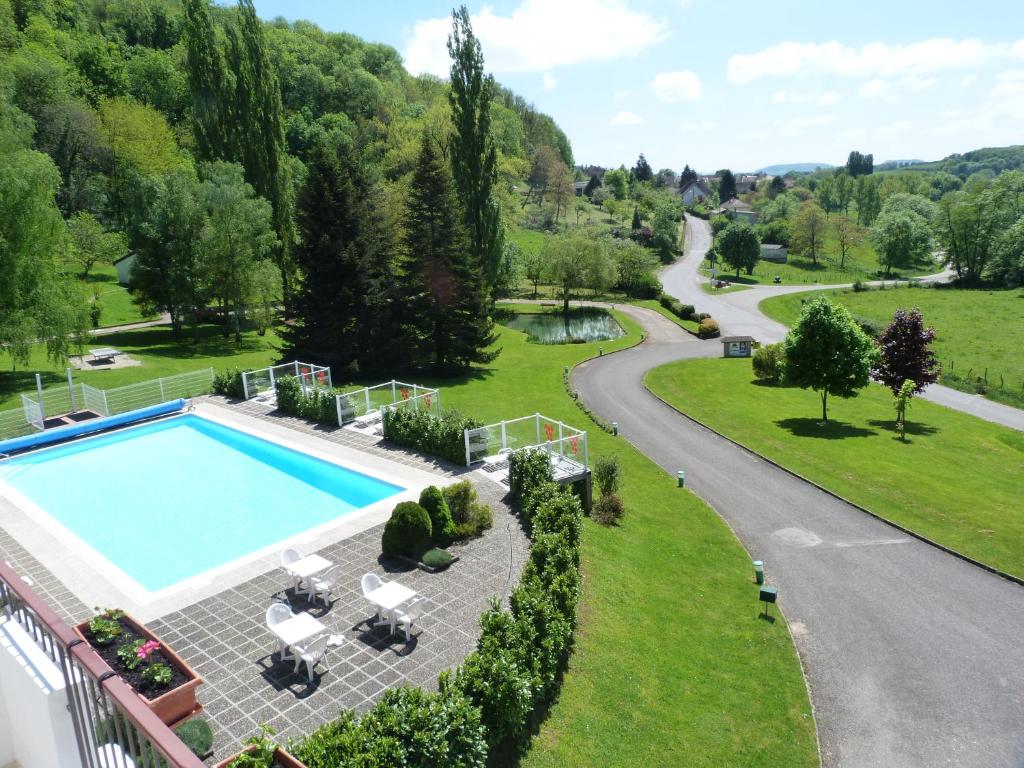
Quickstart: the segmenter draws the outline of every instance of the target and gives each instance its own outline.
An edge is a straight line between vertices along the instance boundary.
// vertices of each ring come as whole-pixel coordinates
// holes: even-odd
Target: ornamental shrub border
[[[464,430],[482,427],[482,422],[469,417],[465,417],[454,411],[446,411],[439,416],[427,411],[405,409],[385,409],[382,420],[384,437],[388,441],[400,446],[409,447],[421,452],[440,457],[457,464],[465,464],[465,451]]]
[[[338,426],[336,399],[336,391],[318,388],[305,390],[295,376],[281,376],[274,381],[277,400],[277,409],[282,412],[312,421],[331,425]]]
[[[482,768],[491,760],[521,753],[547,712],[560,687],[571,647],[581,586],[580,551],[583,512],[579,499],[568,489],[553,482],[547,458],[532,451],[519,451],[510,455],[510,480],[517,510],[531,530],[531,544],[520,582],[510,597],[508,610],[496,598],[480,618],[481,633],[476,649],[454,670],[441,673],[437,694],[406,686],[388,690],[376,705],[360,718],[348,711],[297,742],[290,742],[288,749],[309,768],[335,768],[342,765],[452,766],[456,768]]]

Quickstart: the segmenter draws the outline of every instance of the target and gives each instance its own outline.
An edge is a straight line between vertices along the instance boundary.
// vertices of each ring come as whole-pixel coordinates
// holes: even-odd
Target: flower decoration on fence
[[[432,394],[427,393],[423,396],[425,404],[428,409],[432,407]]]
[[[554,429],[553,425],[549,424],[545,424],[544,427],[546,437],[549,442],[554,439]]]
[[[570,443],[571,449],[574,455],[578,455],[579,451],[579,440],[577,436],[572,436],[570,439]]]
[[[326,373],[323,369],[317,372],[317,378],[320,385],[324,387],[326,380]]]
[[[410,397],[410,391],[406,388],[400,388],[400,394],[403,401],[407,401]]]

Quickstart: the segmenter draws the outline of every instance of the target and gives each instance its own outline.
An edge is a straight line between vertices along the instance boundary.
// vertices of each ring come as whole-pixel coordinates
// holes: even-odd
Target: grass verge
[[[942,544],[1013,575],[1024,577],[1024,518],[1020,514],[1020,495],[1024,482],[1024,434],[922,400],[914,401],[910,409],[906,443],[896,438],[891,394],[881,386],[871,385],[853,400],[831,399],[829,425],[819,426],[820,402],[816,394],[800,389],[766,386],[754,381],[749,360],[710,359],[672,363],[649,372],[646,383],[653,391],[679,409],[738,442],[875,513]]]

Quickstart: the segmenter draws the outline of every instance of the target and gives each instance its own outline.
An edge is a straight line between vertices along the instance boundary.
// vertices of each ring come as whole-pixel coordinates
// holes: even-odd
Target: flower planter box
[[[154,714],[170,727],[176,726],[201,712],[203,707],[196,699],[196,688],[205,681],[191,667],[144,625],[137,621],[126,613],[120,620],[123,627],[142,639],[159,643],[160,647],[156,654],[161,654],[168,665],[179,674],[179,682],[152,698],[136,690],[138,695]],[[103,657],[108,649],[114,649],[130,638],[124,637],[114,641],[110,646],[98,646],[92,642],[88,620],[75,626],[75,632]],[[112,669],[123,677],[118,664],[104,658]]]
[[[304,764],[281,747],[278,747],[274,756],[275,765],[279,768],[307,768]],[[250,747],[216,764],[213,768],[228,768],[232,762],[245,753],[251,752],[256,747]]]

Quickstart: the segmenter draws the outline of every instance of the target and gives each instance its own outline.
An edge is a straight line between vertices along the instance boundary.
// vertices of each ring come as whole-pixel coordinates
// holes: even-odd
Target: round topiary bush
[[[415,558],[430,542],[432,534],[431,522],[428,512],[416,502],[402,502],[395,507],[390,518],[386,524],[382,538],[382,551],[385,556],[403,555]]]
[[[424,565],[438,570],[446,568],[454,561],[454,557],[446,550],[438,548],[432,548],[423,554],[421,561]]]
[[[422,492],[418,503],[426,510],[430,518],[433,537],[442,542],[447,542],[455,537],[455,526],[450,508],[441,490],[434,486],[427,486]]]

